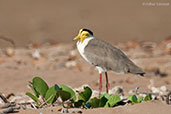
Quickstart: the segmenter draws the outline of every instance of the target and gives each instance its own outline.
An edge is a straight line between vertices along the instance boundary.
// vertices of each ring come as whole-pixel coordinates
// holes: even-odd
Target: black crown
[[[93,32],[88,29],[82,29],[82,31],[86,31],[89,32],[93,37]]]

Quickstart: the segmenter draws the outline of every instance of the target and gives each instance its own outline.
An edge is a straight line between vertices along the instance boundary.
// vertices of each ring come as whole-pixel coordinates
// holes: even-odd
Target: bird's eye
[[[87,36],[89,36],[89,34],[84,34]]]

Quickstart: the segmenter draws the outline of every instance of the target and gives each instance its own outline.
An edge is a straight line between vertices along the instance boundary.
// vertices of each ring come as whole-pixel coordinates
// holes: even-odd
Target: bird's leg
[[[109,85],[107,72],[105,72],[106,80],[106,91],[108,94],[109,90]]]
[[[99,76],[99,98],[102,90],[102,73],[100,73]]]

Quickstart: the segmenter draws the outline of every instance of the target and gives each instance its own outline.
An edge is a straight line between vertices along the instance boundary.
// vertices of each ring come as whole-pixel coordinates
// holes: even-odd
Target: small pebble
[[[159,93],[160,91],[160,89],[155,87],[152,87],[151,90],[153,93]]]
[[[62,108],[61,113],[69,113],[69,112],[67,108]]]
[[[7,47],[5,54],[6,52],[6,55],[10,57],[14,56],[14,49],[9,47],[8,49]]]
[[[80,110],[72,110],[72,113],[82,113],[82,111]]]
[[[35,59],[40,59],[41,57],[41,55],[39,51],[37,50],[36,50],[32,53],[32,57]]]
[[[76,56],[78,52],[76,51],[78,50],[71,50],[70,53],[71,56]]]
[[[109,91],[110,94],[118,94],[123,95],[123,87],[119,86],[116,86],[110,90]]]
[[[66,62],[65,66],[68,68],[70,68],[76,66],[77,63],[74,61],[70,61]]]
[[[171,106],[171,92],[167,95],[166,102],[169,106],[170,104]]]
[[[166,86],[161,86],[160,89],[162,92],[166,92],[167,90]]]

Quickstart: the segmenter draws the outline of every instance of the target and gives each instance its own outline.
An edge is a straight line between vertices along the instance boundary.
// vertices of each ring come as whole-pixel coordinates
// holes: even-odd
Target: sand
[[[75,47],[75,43],[71,40],[77,35],[79,28],[88,28],[92,30],[96,37],[112,43],[126,53],[131,60],[132,60],[146,72],[145,77],[142,77],[130,74],[119,75],[113,72],[108,72],[109,76],[110,90],[118,85],[123,88],[125,96],[129,95],[131,90],[135,90],[136,86],[140,88],[139,91],[150,91],[152,86],[158,88],[165,86],[169,92],[171,89],[171,50],[170,46],[171,42],[170,38],[171,32],[171,12],[170,1],[168,0],[159,1],[155,0],[148,1],[140,0],[141,1],[134,0],[130,1],[116,0],[114,1],[110,0],[106,1],[88,0],[84,1],[78,0],[70,1],[62,0],[49,1],[39,0],[35,1],[27,0],[17,0],[13,1],[9,0],[4,1],[0,1],[0,93],[2,93],[6,96],[12,93],[15,95],[8,99],[18,102],[26,102],[30,99],[25,94],[26,92],[31,91],[28,87],[29,81],[31,81],[33,77],[38,76],[42,78],[51,86],[55,84],[62,84],[67,85],[74,89],[78,89],[84,85],[88,85],[94,90],[98,90],[98,74],[97,70],[82,59]],[[133,105],[129,104],[112,108],[80,109],[84,114],[113,114],[117,113],[122,114],[171,114],[171,107],[163,100],[159,99],[160,100],[155,100]],[[41,111],[44,114],[54,114],[59,113],[59,107],[48,107],[50,108],[35,110],[26,110],[20,109],[18,114],[40,114]],[[105,79],[103,76],[103,93],[105,90]],[[156,5],[159,3],[167,3],[164,5]],[[0,106],[3,102],[0,99]]]
[[[13,46],[9,42],[1,39],[5,37],[14,41],[16,46],[19,47],[28,45],[30,43],[61,42],[71,42],[73,38],[77,33],[80,28],[87,28],[91,29],[94,33],[96,37],[113,42],[123,42],[131,40],[144,41],[155,41],[160,42],[165,38],[171,35],[171,12],[170,14],[171,8],[169,4],[170,0],[163,0],[162,1],[154,0],[149,1],[139,0],[140,1],[134,0],[130,1],[118,0],[113,1],[113,0],[104,1],[90,0],[82,1],[78,0],[70,1],[65,0],[61,1],[57,0],[53,1],[37,0],[38,1],[22,0],[18,0],[12,1],[10,0],[0,1],[0,46],[0,47]],[[158,3],[166,3],[166,5],[156,5]],[[156,4],[155,6],[146,5],[151,3]]]
[[[0,54],[0,92],[6,95],[12,93],[16,96],[20,96],[18,99],[10,98],[17,102],[23,102],[28,101],[29,98],[25,95],[25,92],[31,91],[28,87],[28,82],[32,80],[33,77],[38,76],[42,78],[47,82],[49,86],[56,84],[60,85],[62,84],[70,86],[74,89],[78,89],[84,85],[88,85],[94,90],[98,90],[98,74],[97,70],[82,59],[79,54],[73,43],[60,43],[58,44],[48,44],[40,45],[40,47],[33,45],[27,48],[22,48],[12,49],[15,52],[10,55],[10,54],[6,52],[9,48],[5,49],[1,49]],[[136,75],[128,74],[120,75],[113,72],[108,72],[109,76],[110,90],[116,86],[120,86],[123,88],[125,96],[129,95],[130,90],[135,90],[136,86],[140,88],[139,91],[150,91],[150,86],[158,87],[165,86],[169,91],[171,87],[171,69],[170,71],[171,65],[170,63],[171,59],[169,53],[165,50],[167,50],[166,44],[170,42],[170,40],[165,40],[160,43],[156,43],[150,44],[147,42],[136,42],[120,43],[116,44],[116,47],[120,47],[136,64],[146,71],[145,77],[141,77]],[[160,99],[160,100],[145,102],[138,104],[133,105],[129,104],[112,108],[102,108],[85,110],[81,109],[83,113],[87,114],[92,113],[106,113],[110,114],[115,113],[126,114],[155,114],[160,113],[167,114],[171,112],[170,106]],[[41,112],[51,114],[58,112],[59,107],[52,107],[45,110],[42,109],[38,110],[25,110],[22,109],[18,112],[22,114],[32,113],[36,113]],[[105,90],[105,79],[103,76],[103,93]],[[40,57],[34,55],[38,52],[40,55]],[[157,70],[160,70],[160,73],[156,74]],[[164,76],[161,74],[166,74]],[[155,44],[155,47],[152,46]],[[53,112],[51,111],[53,108]]]

